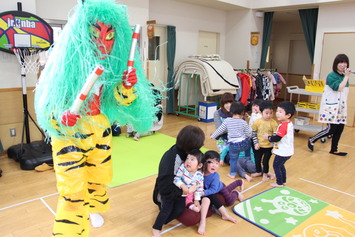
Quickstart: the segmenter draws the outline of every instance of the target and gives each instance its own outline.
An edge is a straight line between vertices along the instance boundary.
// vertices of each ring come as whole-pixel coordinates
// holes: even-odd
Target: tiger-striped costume
[[[100,213],[108,210],[110,206],[108,195],[108,191],[106,185],[111,181],[112,175],[111,145],[112,141],[111,127],[108,118],[103,114],[100,113],[96,115],[87,115],[80,118],[75,125],[77,129],[75,132],[68,128],[65,138],[61,137],[59,139],[53,138],[52,145],[54,166],[56,173],[58,191],[60,195],[58,203],[54,227],[53,232],[53,236],[88,236],[89,213]],[[133,94],[133,89],[127,90],[122,87],[122,91],[116,93],[116,98],[122,103],[128,105],[132,103],[132,96],[118,96],[124,94]],[[97,107],[95,112],[98,112]]]
[[[99,213],[109,209],[109,202],[106,185],[110,182],[112,174],[111,165],[111,123],[131,124],[140,132],[146,132],[152,127],[156,112],[155,100],[150,83],[145,77],[138,52],[134,56],[134,65],[136,70],[135,83],[132,88],[126,87],[122,79],[126,70],[132,36],[132,32],[128,19],[126,6],[117,4],[114,0],[78,0],[78,4],[69,19],[54,47],[36,86],[35,101],[35,110],[38,123],[51,139],[53,152],[53,158],[57,179],[57,187],[60,195],[57,208],[53,232],[53,236],[61,236],[72,237],[89,235],[89,213]],[[86,79],[98,63],[106,68],[91,90],[80,109],[80,117],[73,126],[61,122],[62,115],[69,111],[76,97],[85,83]],[[114,34],[108,35],[107,41],[114,40],[109,51],[101,52],[102,48],[107,49],[94,40],[93,26],[107,26],[107,33],[113,30]]]

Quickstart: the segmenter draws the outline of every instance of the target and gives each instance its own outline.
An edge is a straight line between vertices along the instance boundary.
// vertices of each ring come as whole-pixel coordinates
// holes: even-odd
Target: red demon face
[[[92,25],[91,30],[93,39],[97,45],[99,50],[102,54],[102,59],[106,58],[106,55],[110,54],[114,43],[114,38],[115,32],[111,25],[105,25],[104,23],[98,22],[96,24]]]

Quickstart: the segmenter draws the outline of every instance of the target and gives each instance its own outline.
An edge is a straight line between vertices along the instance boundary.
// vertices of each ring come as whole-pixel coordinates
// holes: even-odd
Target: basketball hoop
[[[39,49],[29,48],[13,48],[12,50],[13,52],[16,56],[21,67],[21,73],[23,74],[27,74],[31,73],[36,74],[39,72],[40,67],[40,63],[39,54],[40,50]]]

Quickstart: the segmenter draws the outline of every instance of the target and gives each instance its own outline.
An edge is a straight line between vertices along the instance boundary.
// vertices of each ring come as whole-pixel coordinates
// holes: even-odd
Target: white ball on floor
[[[103,226],[104,222],[104,220],[103,218],[100,214],[96,213],[90,213],[90,220],[91,224],[94,228],[98,228],[102,226]]]

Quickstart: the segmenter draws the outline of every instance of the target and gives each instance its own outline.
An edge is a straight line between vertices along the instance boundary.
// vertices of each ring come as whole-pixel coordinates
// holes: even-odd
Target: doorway
[[[200,31],[199,30],[198,47],[198,54],[201,55],[205,55],[218,54],[219,50],[218,44],[219,46],[219,33],[214,32]]]
[[[147,77],[149,81],[162,90],[162,96],[163,96],[162,100],[163,112],[166,113],[166,92],[168,68],[167,61],[167,26],[154,25],[154,36],[152,39],[148,39],[148,49],[147,72]]]

